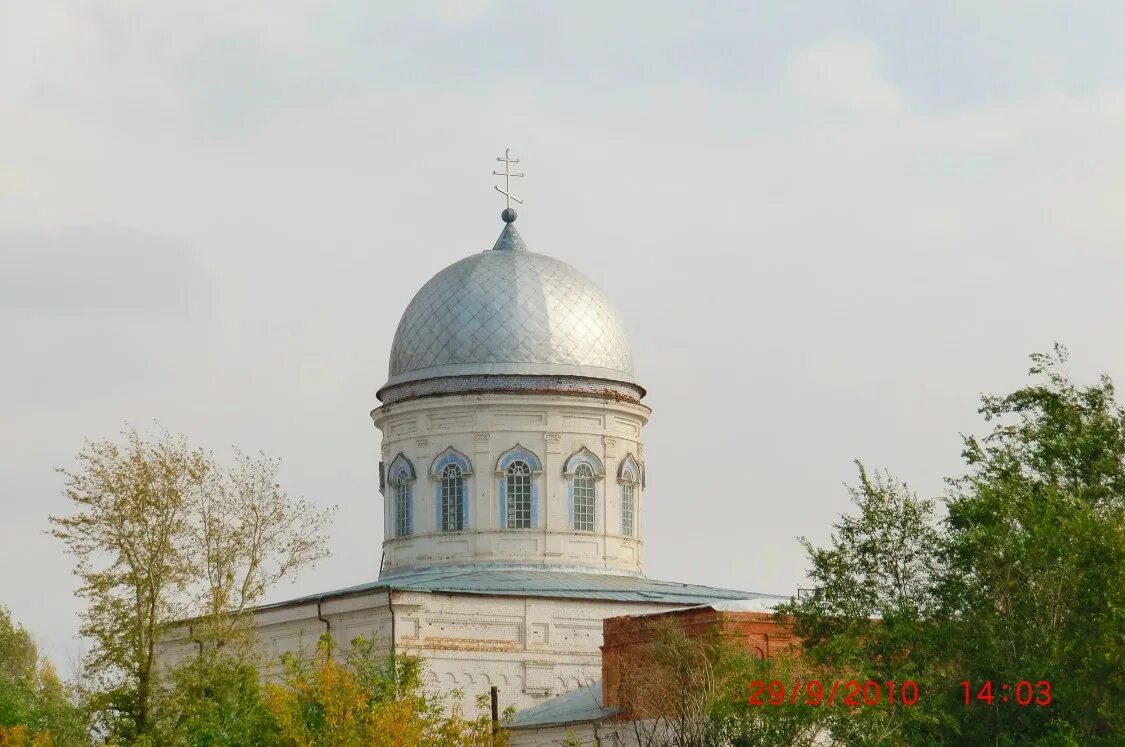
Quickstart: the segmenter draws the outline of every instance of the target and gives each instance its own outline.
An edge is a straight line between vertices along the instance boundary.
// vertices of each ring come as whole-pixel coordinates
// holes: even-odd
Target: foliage
[[[48,732],[33,732],[25,725],[19,725],[11,727],[0,726],[0,747],[53,747],[55,743]]]
[[[730,655],[734,669],[729,688],[714,704],[709,711],[711,744],[721,744],[736,747],[773,747],[777,745],[791,745],[795,747],[809,747],[823,743],[818,741],[826,725],[826,709],[811,705],[804,700],[782,706],[754,706],[749,704],[747,684],[757,681],[767,682],[778,681],[785,683],[806,682],[823,676],[813,663],[807,660],[796,650],[786,651],[767,659],[760,659],[732,646]]]
[[[326,636],[321,639],[312,662],[290,655],[284,658],[285,674],[282,684],[266,685],[266,700],[279,725],[279,745],[317,745],[346,747],[351,745],[433,747],[501,747],[508,744],[507,730],[498,725],[495,735],[488,708],[487,694],[478,700],[478,716],[468,719],[455,706],[450,716],[445,715],[446,700],[426,690],[424,683],[422,661],[417,657],[401,654],[380,655],[374,643],[362,638],[355,639],[347,652],[334,656],[331,639]]]
[[[934,528],[932,505],[887,476],[871,479],[860,465],[860,486],[851,492],[859,515],[842,517],[826,549],[806,543],[817,593],[784,606],[805,646],[806,657],[832,672],[851,671],[853,680],[917,680],[923,691],[917,706],[893,711],[861,707],[842,718],[827,714],[830,734],[847,744],[967,743],[972,744],[1116,744],[1125,730],[1125,412],[1117,404],[1112,383],[1104,376],[1093,386],[1077,387],[1064,372],[1065,351],[1057,346],[1052,354],[1032,356],[1034,383],[1004,396],[984,396],[980,412],[994,428],[986,437],[964,437],[965,475],[949,481],[948,515]],[[1051,682],[1051,705],[1023,707],[1000,695],[1021,680]],[[961,680],[972,682],[973,695],[987,680],[994,683],[996,698],[965,703]]]
[[[177,747],[264,747],[278,743],[278,725],[266,704],[256,667],[238,659],[212,650],[177,667],[170,675],[168,687],[162,689],[155,702],[157,717],[155,728],[156,740],[159,744]]]
[[[157,688],[156,645],[163,625],[188,616],[197,618],[192,635],[212,647],[238,647],[247,628],[244,613],[272,585],[298,568],[326,555],[322,532],[330,513],[287,495],[277,482],[278,462],[264,456],[252,458],[236,453],[234,467],[220,466],[209,452],[189,446],[186,437],[166,433],[148,439],[133,428],[124,432],[124,445],[111,441],[87,442],[78,456],[78,470],[60,470],[76,514],[51,518],[52,532],[78,560],[77,573],[82,581],[78,594],[88,601],[79,631],[94,643],[83,664],[90,689],[89,704],[103,730],[126,743],[153,732],[152,705]]]
[[[1040,739],[1043,743],[1116,744],[1125,732],[1125,413],[1116,401],[1113,383],[1103,375],[1094,386],[1077,387],[1065,372],[1066,352],[1059,346],[1050,354],[1032,356],[1035,383],[1002,397],[984,396],[980,413],[996,426],[987,437],[963,439],[968,474],[950,482],[948,555],[950,568],[943,591],[962,680],[1005,682],[1049,680],[1054,700],[1049,708],[1019,708],[997,702],[961,709],[961,734],[995,743],[1011,743]]]
[[[934,521],[934,502],[916,497],[909,487],[886,472],[872,476],[858,461],[859,485],[847,488],[858,515],[843,515],[835,525],[828,547],[818,548],[802,538],[812,564],[808,574],[815,586],[815,593],[778,607],[779,614],[791,616],[794,633],[803,641],[807,660],[819,671],[820,682],[917,682],[923,690],[945,691],[955,686],[952,665],[942,659],[942,630],[935,624],[941,604],[937,589],[944,570],[941,551],[942,536]],[[882,704],[877,707],[837,708],[825,713],[825,724],[836,737],[852,744],[895,743],[900,740],[924,742],[934,738],[934,729],[950,718],[929,697],[912,706]]]
[[[38,650],[29,633],[21,626],[15,623],[6,609],[0,607],[0,745],[25,745],[53,744],[60,746],[89,744],[82,713],[74,703],[71,692],[61,681],[50,663],[40,658]]]
[[[629,719],[633,738],[637,744],[649,747],[672,745],[687,747],[712,743],[716,736],[716,722],[712,715],[729,703],[743,698],[742,691],[745,687],[742,651],[727,644],[713,627],[700,636],[687,631],[679,619],[656,620],[647,626],[649,644],[632,651],[629,659],[622,661],[617,697]]]

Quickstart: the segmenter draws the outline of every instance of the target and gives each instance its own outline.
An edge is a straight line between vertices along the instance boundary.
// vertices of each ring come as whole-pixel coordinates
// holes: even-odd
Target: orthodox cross
[[[506,149],[503,157],[497,157],[496,160],[504,163],[505,167],[504,172],[492,171],[494,175],[505,177],[505,184],[503,190],[498,186],[494,186],[495,190],[504,195],[506,199],[506,208],[510,210],[511,200],[522,205],[522,200],[514,196],[510,192],[510,178],[517,178],[524,177],[524,173],[514,173],[510,171],[510,165],[519,163],[519,159],[511,157],[510,149]]]

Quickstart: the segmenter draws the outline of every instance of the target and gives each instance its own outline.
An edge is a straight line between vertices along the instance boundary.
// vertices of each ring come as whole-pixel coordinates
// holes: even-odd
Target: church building
[[[510,207],[502,212],[503,227],[491,249],[470,254],[436,273],[415,295],[400,319],[390,352],[388,376],[371,417],[382,436],[379,477],[385,532],[377,581],[260,607],[255,614],[264,655],[273,660],[286,651],[310,650],[324,631],[342,646],[360,634],[423,657],[437,689],[462,689],[466,707],[495,684],[503,707],[526,708],[600,679],[603,618],[649,613],[728,600],[775,600],[774,596],[648,579],[643,572],[645,512],[651,489],[655,501],[673,501],[647,482],[643,432],[650,416],[622,323],[607,294],[567,262],[531,251],[515,228],[516,212]],[[162,647],[166,662],[192,647],[186,632]]]

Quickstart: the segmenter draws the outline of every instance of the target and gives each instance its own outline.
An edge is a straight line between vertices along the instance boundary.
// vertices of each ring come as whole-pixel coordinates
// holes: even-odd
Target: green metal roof
[[[652,580],[643,577],[553,570],[467,567],[447,567],[400,574],[372,582],[318,594],[314,594],[263,606],[259,610],[377,591],[394,590],[512,596],[593,599],[671,604],[687,606],[701,605],[720,600],[745,600],[749,599],[782,600],[787,598],[775,595],[718,588],[700,585]]]
[[[601,681],[567,692],[535,706],[519,711],[510,725],[513,729],[559,726],[605,720],[616,714],[620,709],[604,707],[602,697],[602,686]]]

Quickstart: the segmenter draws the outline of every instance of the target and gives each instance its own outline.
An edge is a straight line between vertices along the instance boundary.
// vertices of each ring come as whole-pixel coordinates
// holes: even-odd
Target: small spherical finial
[[[502,220],[506,223],[513,223],[517,217],[517,213],[515,209],[508,207],[502,211],[501,216]]]

